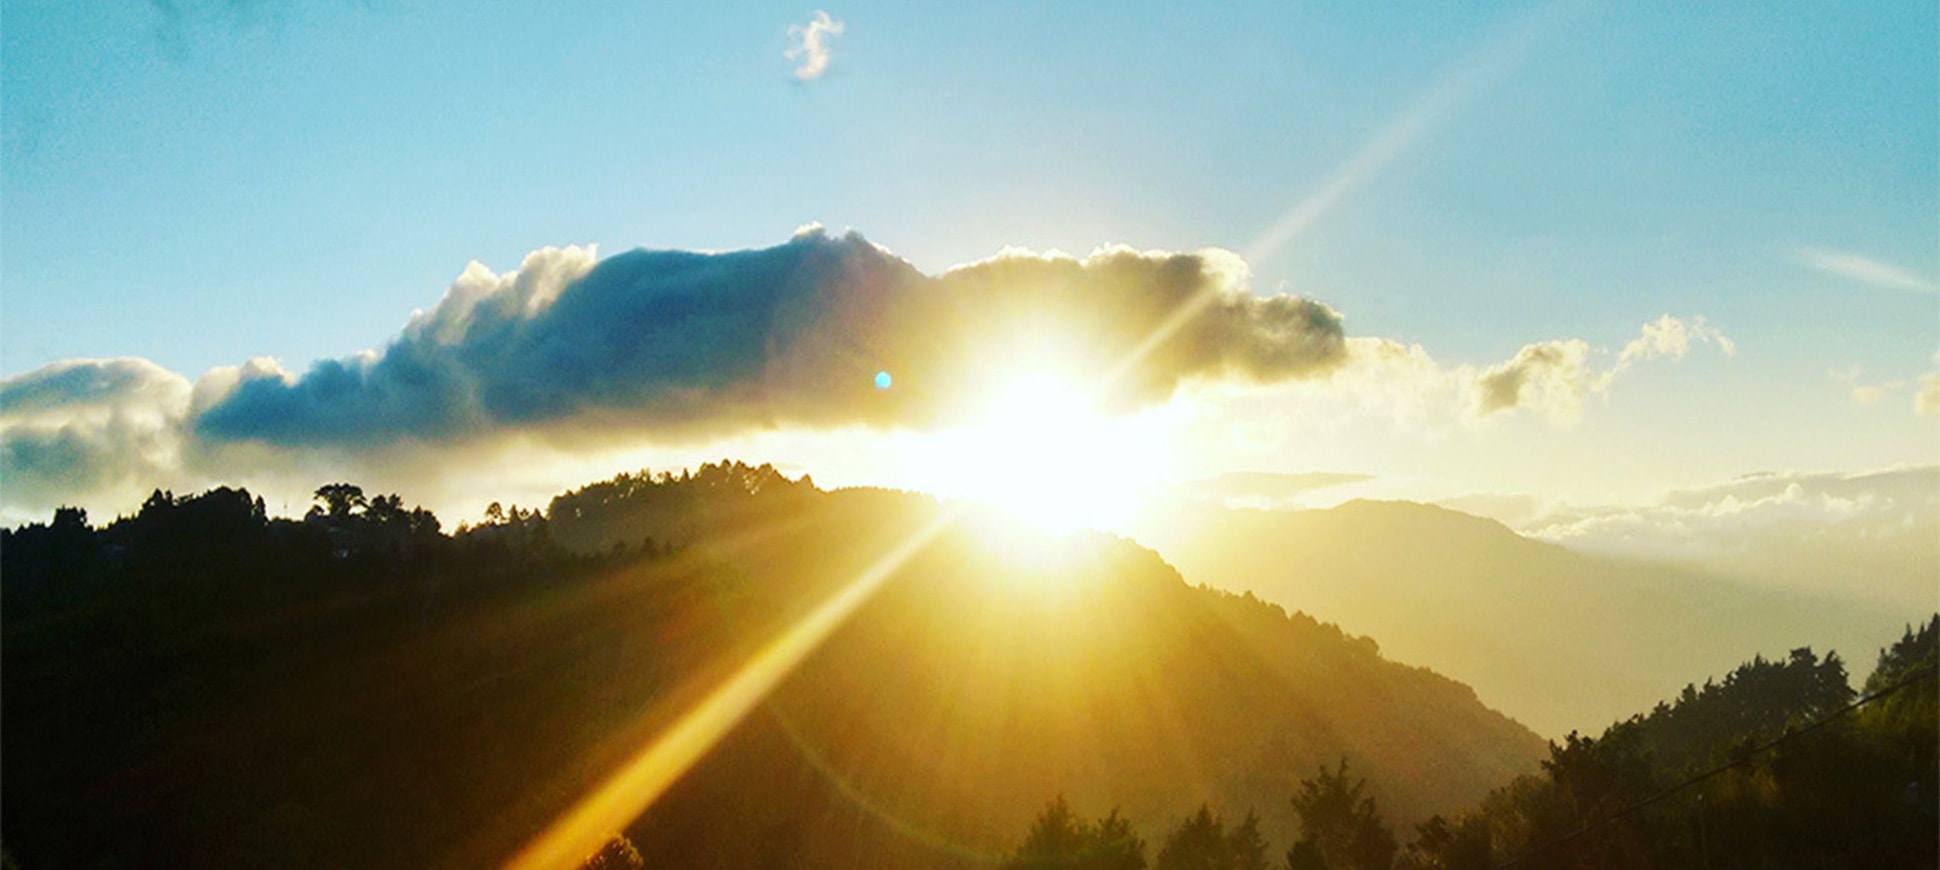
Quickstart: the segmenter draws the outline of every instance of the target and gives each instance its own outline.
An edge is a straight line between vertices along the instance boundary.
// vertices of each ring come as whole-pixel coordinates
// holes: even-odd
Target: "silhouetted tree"
[[[1061,794],[1036,820],[1024,843],[1005,866],[1011,870],[1027,868],[1057,868],[1061,870],[1142,870],[1146,866],[1143,841],[1132,829],[1129,821],[1119,815],[1116,809],[1094,823],[1077,818]]]
[[[1940,866],[1940,801],[1935,801],[1936,749],[1940,749],[1940,692],[1931,676],[1940,659],[1940,616],[1885,651],[1866,687],[1869,694],[1902,687],[1846,716],[1853,695],[1841,657],[1797,648],[1781,661],[1755,657],[1720,679],[1686,687],[1675,700],[1613,725],[1596,738],[1570,733],[1560,745],[1552,744],[1541,775],[1520,777],[1489,795],[1480,808],[1454,825],[1438,817],[1423,825],[1409,853],[1421,867],[1467,868],[1515,860],[1526,866],[1643,867],[1680,866]],[[1639,802],[1683,785],[1702,773],[1708,778],[1643,807]]]
[[[1292,801],[1301,822],[1302,836],[1287,853],[1287,866],[1292,870],[1386,870],[1392,863],[1398,848],[1395,838],[1382,822],[1373,797],[1365,795],[1365,779],[1348,782],[1347,761],[1343,758],[1337,771],[1330,772],[1323,765],[1316,778],[1302,781]]]
[[[581,870],[639,870],[644,867],[644,860],[630,840],[623,835],[616,834],[581,865]]]
[[[410,512],[407,519],[410,534],[415,539],[437,539],[441,530],[441,521],[430,511],[421,507],[414,507]]]
[[[1491,835],[1486,820],[1476,815],[1465,816],[1458,822],[1452,823],[1437,815],[1417,827],[1418,840],[1407,849],[1414,866],[1420,870],[1486,870],[1494,866]]]
[[[314,516],[319,515],[324,516],[335,522],[340,523],[350,518],[354,512],[367,506],[367,500],[360,486],[346,483],[332,483],[320,487],[313,493],[318,505],[312,508],[310,515]]]
[[[382,525],[406,522],[409,514],[404,510],[401,497],[395,494],[376,496],[370,500],[364,516],[372,522]]]
[[[1244,822],[1228,834],[1221,820],[1203,804],[1198,812],[1188,817],[1169,835],[1156,860],[1157,870],[1266,870],[1266,846],[1259,832],[1257,816],[1249,812]]]
[[[1260,831],[1260,822],[1256,814],[1250,811],[1239,826],[1227,834],[1227,844],[1232,863],[1228,865],[1236,870],[1264,870],[1268,867],[1267,844]]]

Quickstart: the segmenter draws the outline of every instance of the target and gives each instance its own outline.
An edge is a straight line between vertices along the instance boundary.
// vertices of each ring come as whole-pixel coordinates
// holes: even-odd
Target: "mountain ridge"
[[[1873,649],[1921,614],[1886,614],[1865,603],[1830,601],[1783,589],[1761,588],[1680,566],[1588,554],[1522,535],[1498,522],[1432,504],[1359,500],[1330,509],[1281,511],[1174,504],[1149,509],[1132,524],[1131,534],[1192,576],[1216,578],[1229,589],[1245,589],[1292,608],[1325,614],[1348,630],[1381,638],[1384,649],[1399,660],[1432,666],[1475,687],[1483,697],[1553,739],[1573,730],[1597,730],[1626,714],[1670,697],[1695,674],[1724,671],[1749,652],[1779,654],[1802,645],[1845,650]]]
[[[576,555],[559,545],[599,511],[512,512],[449,536],[385,498],[381,510],[322,510],[306,521],[270,520],[247,493],[226,489],[184,499],[159,493],[136,515],[95,531],[78,512],[5,533],[4,633],[9,699],[4,709],[9,850],[30,866],[194,855],[219,864],[478,866],[503,860],[800,618],[946,509],[929,497],[878,491],[827,491],[738,464],[637,488],[626,498],[676,497],[696,536],[617,521],[604,527],[625,537]],[[1001,857],[1033,814],[1055,795],[1122,809],[1151,829],[1206,804],[1259,811],[1267,836],[1284,843],[1294,822],[1288,800],[1300,778],[1349,756],[1400,821],[1464,806],[1541,758],[1543,741],[1450,678],[1382,658],[1373,642],[1255,598],[1191,585],[1155,552],[1106,535],[1077,535],[1059,548],[971,517],[940,533],[627,830],[651,861],[686,865],[977,866]]]

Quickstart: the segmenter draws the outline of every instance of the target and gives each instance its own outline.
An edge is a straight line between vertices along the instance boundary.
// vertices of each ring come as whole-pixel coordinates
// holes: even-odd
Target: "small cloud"
[[[829,39],[844,33],[844,22],[831,19],[825,11],[818,10],[807,25],[790,25],[789,33],[795,44],[785,52],[785,58],[800,62],[792,74],[801,81],[812,81],[822,76],[826,71],[830,62]]]
[[[1907,270],[1850,252],[1816,248],[1805,248],[1798,251],[1796,256],[1800,262],[1815,269],[1837,276],[1883,288],[1921,292],[1933,292],[1936,288],[1934,282],[1922,278]]]
[[[1583,395],[1582,383],[1588,344],[1580,339],[1546,341],[1525,346],[1512,359],[1482,372],[1470,381],[1472,412],[1478,418],[1499,411],[1531,404],[1544,408],[1556,419],[1563,421],[1575,420]]]
[[[1626,343],[1609,369],[1594,374],[1589,362],[1589,345],[1581,339],[1557,339],[1526,345],[1511,359],[1485,370],[1463,372],[1472,418],[1479,419],[1499,411],[1528,406],[1542,408],[1557,422],[1567,424],[1578,420],[1583,399],[1590,393],[1605,393],[1622,375],[1639,362],[1663,358],[1677,360],[1687,356],[1693,344],[1713,344],[1727,356],[1735,356],[1737,344],[1699,316],[1685,320],[1667,314],[1643,324],[1638,337]]]
[[[1339,395],[1351,397],[1358,410],[1383,412],[1398,426],[1420,431],[1434,430],[1436,421],[1477,423],[1503,412],[1527,407],[1566,427],[1580,421],[1585,398],[1606,392],[1636,364],[1656,360],[1680,360],[1696,345],[1711,345],[1727,356],[1735,355],[1736,344],[1700,316],[1683,319],[1665,315],[1641,325],[1638,335],[1619,348],[1605,351],[1580,338],[1558,338],[1526,344],[1507,360],[1483,365],[1445,365],[1432,358],[1424,348],[1384,338],[1360,337],[1346,339],[1346,360],[1326,381]],[[1596,364],[1596,360],[1615,356],[1606,368]]]
[[[1940,373],[1926,373],[1919,377],[1914,399],[1914,409],[1917,416],[1940,416]]]
[[[1843,384],[1848,388],[1850,397],[1855,404],[1866,406],[1876,405],[1887,396],[1908,385],[1905,380],[1893,380],[1868,383],[1862,380],[1864,369],[1856,364],[1844,369],[1836,369],[1828,372],[1828,377]]]
[[[1735,342],[1707,323],[1703,316],[1697,316],[1686,322],[1667,314],[1643,326],[1639,337],[1626,344],[1618,357],[1618,370],[1636,361],[1667,356],[1676,359],[1686,355],[1693,341],[1716,344],[1726,356],[1735,356],[1736,348]]]

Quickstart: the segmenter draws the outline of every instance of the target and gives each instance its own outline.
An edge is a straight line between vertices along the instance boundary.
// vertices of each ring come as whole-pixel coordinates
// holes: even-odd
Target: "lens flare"
[[[742,720],[890,577],[955,519],[955,512],[947,508],[881,557],[840,590],[776,638],[664,732],[506,864],[510,870],[534,870],[577,867],[616,831],[624,829]]]

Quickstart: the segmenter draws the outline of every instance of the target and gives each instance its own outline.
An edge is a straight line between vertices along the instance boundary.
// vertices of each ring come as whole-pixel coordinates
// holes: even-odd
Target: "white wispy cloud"
[[[1643,324],[1637,337],[1624,344],[1608,368],[1596,373],[1589,360],[1589,345],[1581,339],[1557,339],[1524,346],[1511,360],[1481,371],[1469,370],[1461,373],[1469,390],[1471,411],[1476,418],[1521,406],[1533,406],[1545,411],[1558,422],[1571,423],[1578,418],[1582,402],[1589,394],[1604,393],[1637,363],[1658,359],[1679,360],[1687,356],[1694,344],[1714,345],[1726,356],[1736,356],[1736,343],[1700,316],[1683,319],[1666,314]]]
[[[1608,394],[1627,373],[1641,365],[1680,361],[1697,346],[1710,345],[1726,356],[1735,354],[1737,344],[1700,316],[1682,318],[1666,315],[1642,324],[1636,336],[1618,347],[1601,348],[1574,336],[1527,343],[1506,359],[1492,363],[1449,364],[1434,358],[1425,347],[1382,337],[1358,336],[1345,339],[1346,360],[1324,378],[1275,391],[1303,420],[1382,420],[1392,429],[1434,439],[1457,430],[1474,428],[1519,410],[1542,416],[1560,427],[1580,423],[1586,399]],[[1248,404],[1254,414],[1286,417],[1292,411]]]
[[[799,80],[811,81],[820,77],[827,71],[830,61],[830,38],[841,35],[845,27],[844,22],[832,19],[825,11],[818,10],[807,25],[790,25],[789,33],[794,43],[784,54],[787,59],[800,62],[792,74]]]
[[[1844,278],[1882,288],[1922,292],[1932,292],[1938,289],[1933,281],[1921,277],[1905,269],[1851,252],[1818,248],[1803,248],[1795,253],[1799,261],[1815,269]]]

